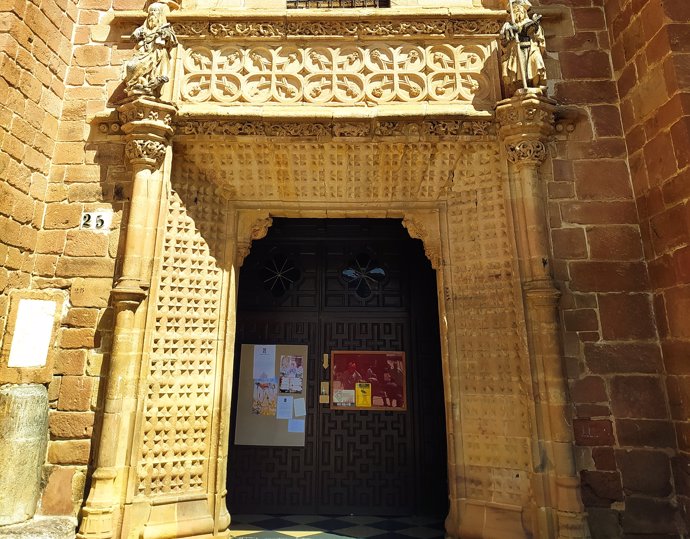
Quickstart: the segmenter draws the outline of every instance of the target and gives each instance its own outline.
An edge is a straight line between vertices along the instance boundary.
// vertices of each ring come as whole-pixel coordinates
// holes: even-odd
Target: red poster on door
[[[368,410],[407,411],[406,395],[406,384],[405,353],[394,351],[331,351],[331,407],[339,409]]]

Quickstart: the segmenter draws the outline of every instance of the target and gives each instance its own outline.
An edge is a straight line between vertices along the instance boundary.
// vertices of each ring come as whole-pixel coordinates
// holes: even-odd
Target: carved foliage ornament
[[[363,103],[379,104],[398,102],[469,102],[476,106],[481,103],[492,105],[495,100],[492,83],[482,71],[496,52],[491,41],[469,45],[431,44],[384,44],[321,46],[268,45],[264,46],[230,45],[211,47],[196,45],[186,49],[182,54],[183,72],[180,93],[180,101],[194,103],[215,102],[227,104],[244,103],[260,104],[269,102],[285,104],[338,104],[351,105]]]
[[[437,238],[441,236],[437,234],[432,235],[430,230],[422,222],[428,220],[421,216],[407,215],[403,220],[403,225],[407,230],[410,236],[413,238],[422,240],[426,257],[428,258],[431,263],[433,269],[438,270],[441,266],[441,253],[440,244]]]
[[[197,120],[184,120],[177,123],[177,135],[198,136],[267,136],[290,137],[331,137],[336,138],[345,137],[402,136],[453,138],[461,136],[492,136],[495,130],[493,122],[486,120],[430,120],[419,123],[409,122],[327,122],[323,123],[313,122],[299,122],[267,123],[247,121]]]
[[[516,143],[510,143],[506,145],[507,155],[510,162],[514,164],[539,164],[545,160],[547,153],[544,143],[538,140],[524,140]]]
[[[125,91],[129,96],[138,95],[160,97],[163,84],[169,81],[170,57],[170,50],[177,45],[177,40],[171,24],[166,21],[169,8],[167,3],[155,1],[149,4],[146,21],[135,30],[132,37],[136,42],[135,53],[133,57],[124,64],[124,75]]]
[[[167,144],[160,141],[147,139],[132,139],[127,142],[125,146],[125,155],[127,159],[133,162],[143,162],[157,167],[162,161],[166,152]]]
[[[161,110],[160,107],[147,107],[139,102],[137,107],[121,108],[119,112],[119,120],[121,124],[126,124],[130,122],[140,121],[161,122],[166,126],[172,126],[172,115],[170,112]]]
[[[500,22],[493,19],[434,19],[407,21],[325,21],[321,20],[309,21],[271,22],[179,21],[172,25],[177,36],[202,37],[211,36],[222,39],[253,38],[274,38],[279,39],[309,36],[332,36],[377,38],[434,35],[438,36],[490,34],[497,34],[501,28]]]

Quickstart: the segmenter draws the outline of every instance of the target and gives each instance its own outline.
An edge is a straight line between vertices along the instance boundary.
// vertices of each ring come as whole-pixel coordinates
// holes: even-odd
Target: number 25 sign
[[[112,211],[104,210],[103,211],[85,212],[82,213],[81,222],[81,229],[99,232],[108,232],[110,229],[112,221]]]

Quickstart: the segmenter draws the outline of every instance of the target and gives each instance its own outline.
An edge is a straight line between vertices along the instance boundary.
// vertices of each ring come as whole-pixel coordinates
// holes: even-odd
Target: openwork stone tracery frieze
[[[182,74],[178,100],[189,103],[212,102],[226,104],[244,103],[255,104],[271,103],[282,104],[333,104],[348,105],[423,102],[452,103],[463,102],[478,105],[490,105],[496,101],[495,86],[485,72],[495,58],[496,48],[492,41],[454,44],[392,43],[341,44],[333,46],[262,45],[251,44],[191,45],[182,51]]]

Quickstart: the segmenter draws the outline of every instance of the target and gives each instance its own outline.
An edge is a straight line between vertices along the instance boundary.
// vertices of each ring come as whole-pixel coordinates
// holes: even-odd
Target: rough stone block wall
[[[32,275],[37,277],[35,286],[47,284],[40,279],[55,266],[55,259],[44,252],[45,239],[41,233],[45,213],[51,160],[59,134],[59,122],[65,90],[65,78],[72,51],[71,42],[76,16],[76,3],[67,0],[53,1],[3,0],[0,4],[0,290],[0,328],[4,327],[8,306],[8,292],[12,289],[29,288],[32,284]]]
[[[63,106],[69,96],[66,82],[73,50],[72,41],[78,15],[77,0],[5,0],[0,3],[0,324],[4,334],[10,290],[69,288],[72,282],[64,277],[62,254],[89,243],[74,230],[79,226],[82,204],[72,204],[82,196],[63,184],[59,171],[53,164],[63,151],[62,141],[71,137],[82,147],[86,126],[82,118],[76,126],[64,121]],[[58,351],[53,382],[48,389],[51,401],[49,458],[44,471],[44,483],[49,494],[39,505],[38,512],[45,514],[75,514],[83,487],[93,419],[87,388],[89,381],[83,378],[85,351],[77,349],[94,335],[98,314],[74,305],[68,312],[57,338]],[[65,438],[83,438],[76,442],[66,442]],[[85,401],[78,399],[87,393]]]
[[[547,22],[550,76],[553,98],[580,118],[573,133],[556,137],[548,189],[555,276],[563,293],[560,303],[564,350],[574,408],[573,422],[583,495],[594,537],[679,536],[684,527],[676,507],[675,481],[672,471],[677,440],[671,422],[663,364],[648,270],[649,232],[638,224],[637,171],[640,154],[633,153],[631,178],[627,152],[630,145],[629,104],[622,87],[615,82],[621,70],[619,43],[624,42],[629,48],[631,39],[647,39],[641,25],[629,25],[630,17],[616,21],[613,10],[601,0],[541,0],[546,13],[553,13]],[[644,20],[647,16],[641,7],[662,2],[627,2],[628,10]],[[651,123],[657,105],[640,96]],[[638,93],[656,91],[656,81],[637,89]],[[675,234],[663,230],[660,235],[667,241]],[[624,99],[622,120],[619,105],[619,91]],[[657,24],[651,15],[644,25]]]
[[[112,9],[142,9],[142,2],[115,2],[99,0],[78,0],[70,54],[70,64],[65,80],[63,109],[50,177],[46,214],[42,232],[46,251],[56,260],[45,276],[69,292],[69,306],[58,337],[58,352],[50,395],[48,465],[52,471],[45,486],[41,507],[43,514],[77,514],[85,496],[86,470],[93,458],[92,441],[98,434],[100,382],[104,373],[104,357],[109,349],[112,317],[109,301],[115,269],[123,207],[129,195],[129,174],[125,169],[122,144],[97,141],[99,133],[93,117],[105,109],[120,80],[122,59],[131,54],[131,45],[107,42],[110,28],[105,21]],[[96,232],[79,228],[83,211],[113,210],[112,225],[110,231]]]
[[[611,37],[614,75],[621,101],[622,122],[629,154],[633,188],[639,214],[645,258],[648,262],[654,307],[661,341],[663,364],[657,366],[666,376],[657,392],[667,391],[670,408],[670,422],[659,422],[657,437],[668,445],[677,439],[679,455],[672,460],[673,478],[686,523],[690,525],[690,430],[688,419],[690,412],[690,133],[690,26],[690,4],[685,0],[649,0],[645,2],[626,0],[606,0],[606,13]],[[644,459],[662,462],[664,453],[647,451]],[[659,480],[652,474],[645,474],[650,485]],[[664,460],[664,475],[669,475]]]
[[[55,340],[57,349],[52,382],[48,387],[50,400],[48,452],[43,481],[43,493],[37,512],[44,515],[76,515],[83,499],[87,465],[89,461],[103,354],[111,324],[107,307],[113,278],[122,203],[117,201],[125,197],[127,184],[116,189],[101,173],[103,163],[122,164],[122,148],[89,144],[92,115],[103,109],[116,82],[107,87],[108,82],[119,78],[119,66],[109,67],[113,55],[110,49],[96,44],[105,27],[97,25],[112,3],[100,1],[56,0],[5,0],[0,2],[0,180],[0,327],[4,330],[9,290],[50,288],[68,291],[70,300]],[[79,229],[83,210],[115,209],[111,233],[96,233]],[[121,9],[135,7],[129,3]]]

